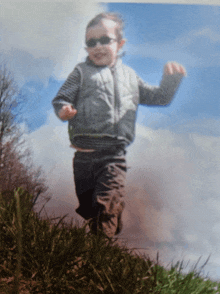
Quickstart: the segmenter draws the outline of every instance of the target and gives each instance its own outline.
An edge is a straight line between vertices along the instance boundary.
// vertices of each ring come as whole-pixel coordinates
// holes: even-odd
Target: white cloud
[[[194,37],[199,37],[201,36],[206,38],[212,43],[220,43],[220,36],[219,32],[216,32],[211,29],[212,28],[204,27],[206,28],[202,28],[200,31],[196,31],[192,32],[192,35],[196,36]]]
[[[22,77],[27,78],[31,75],[45,78],[52,74],[59,78],[65,78],[70,72],[75,64],[86,56],[86,52],[82,49],[84,42],[85,28],[89,20],[104,9],[104,6],[100,6],[97,1],[87,1],[83,0],[79,1],[30,1],[4,1],[1,5],[0,15],[1,33],[1,37],[0,41],[2,58],[6,60],[9,67],[20,80]],[[25,69],[29,72],[25,76]]]
[[[167,130],[154,130],[138,125],[136,142],[129,149],[128,159],[131,169],[128,173],[128,183],[127,187],[128,195],[128,211],[125,216],[125,227],[123,236],[135,247],[147,248],[147,253],[154,253],[158,248],[162,259],[166,264],[174,258],[178,260],[182,257],[195,262],[201,256],[206,259],[211,253],[210,267],[206,267],[212,270],[212,266],[216,265],[216,259],[220,257],[218,251],[220,220],[220,212],[219,199],[220,184],[218,180],[220,176],[220,156],[220,137],[204,136],[195,134],[176,134]],[[217,272],[213,271],[213,276],[217,276]],[[126,219],[130,219],[127,226]],[[204,119],[203,124],[207,124]]]
[[[35,164],[42,167],[48,180],[48,186],[50,187],[50,191],[54,197],[53,198],[62,200],[71,203],[73,199],[74,189],[72,171],[72,161],[74,150],[67,147],[70,145],[67,132],[67,124],[60,121],[58,119],[51,111],[48,115],[48,119],[45,125],[33,132],[27,135],[26,138],[28,144],[33,151],[33,155]]]

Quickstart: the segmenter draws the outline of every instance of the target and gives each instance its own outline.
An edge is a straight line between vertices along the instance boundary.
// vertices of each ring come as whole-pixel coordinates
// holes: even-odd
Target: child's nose
[[[99,47],[103,45],[99,42],[99,41],[96,43],[96,47]]]

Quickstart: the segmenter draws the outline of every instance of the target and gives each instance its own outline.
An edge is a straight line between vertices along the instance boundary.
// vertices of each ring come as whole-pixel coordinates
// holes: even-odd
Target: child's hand
[[[164,74],[168,75],[181,74],[184,76],[186,76],[187,75],[186,70],[182,65],[175,62],[168,62],[164,67]]]
[[[59,112],[59,114],[58,114],[60,118],[61,119],[65,121],[66,120],[68,120],[72,118],[76,115],[77,111],[76,109],[71,106],[73,105],[67,105],[63,106]]]

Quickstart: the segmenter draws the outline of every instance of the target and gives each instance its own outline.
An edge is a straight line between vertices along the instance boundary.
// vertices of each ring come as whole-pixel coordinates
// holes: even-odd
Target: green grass
[[[57,293],[91,294],[105,293],[136,294],[141,293],[170,294],[174,293],[185,294],[206,294],[217,293],[220,288],[219,284],[208,279],[204,279],[196,269],[186,274],[182,274],[183,262],[178,263],[167,270],[160,265],[159,261],[154,262],[144,255],[140,256],[124,246],[118,245],[117,240],[107,240],[102,236],[95,236],[87,233],[85,227],[80,227],[72,223],[70,224],[65,223],[65,218],[61,217],[57,223],[43,219],[31,210],[27,202],[31,200],[29,196],[25,198],[23,190],[17,190],[11,203],[6,203],[0,197],[0,293],[4,294],[11,293]]]

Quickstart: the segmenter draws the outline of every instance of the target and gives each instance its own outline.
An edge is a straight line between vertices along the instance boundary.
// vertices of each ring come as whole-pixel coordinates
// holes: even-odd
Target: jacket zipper
[[[117,137],[118,135],[118,127],[119,111],[120,107],[119,100],[119,94],[116,78],[115,68],[110,68],[111,73],[112,73],[114,89],[114,103],[113,101],[114,107],[114,132]]]

